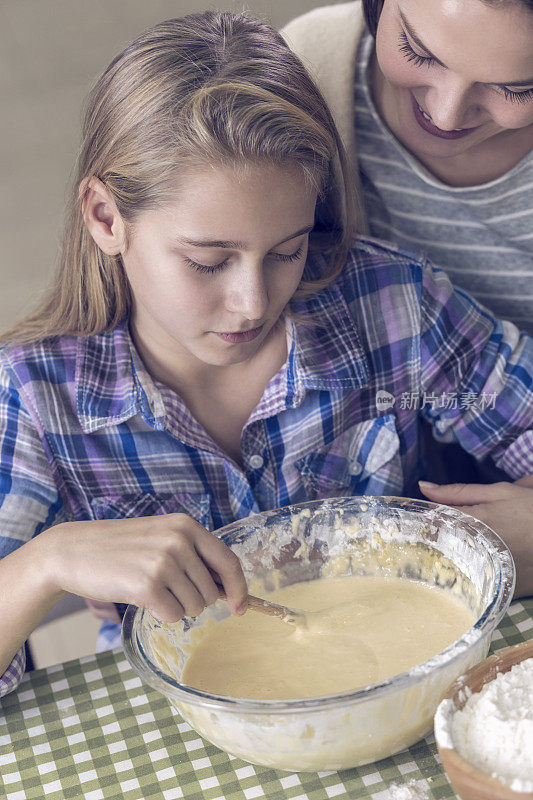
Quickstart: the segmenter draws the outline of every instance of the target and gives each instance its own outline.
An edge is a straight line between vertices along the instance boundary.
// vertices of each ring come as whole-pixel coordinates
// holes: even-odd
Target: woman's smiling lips
[[[263,324],[259,327],[239,332],[219,332],[215,331],[216,335],[223,340],[232,343],[242,343],[251,341],[257,337],[261,332],[263,328]]]
[[[467,135],[477,128],[466,128],[451,130],[445,130],[441,129],[434,124],[429,117],[423,110],[416,100],[413,94],[411,92],[411,100],[415,118],[418,124],[427,132],[435,136],[446,139],[458,139]]]

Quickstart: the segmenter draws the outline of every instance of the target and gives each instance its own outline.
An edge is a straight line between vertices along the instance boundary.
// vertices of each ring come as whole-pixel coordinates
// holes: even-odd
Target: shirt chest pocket
[[[192,517],[209,530],[212,526],[211,520],[209,496],[205,494],[183,493],[177,493],[141,493],[134,495],[112,495],[92,498],[91,507],[94,519],[99,520],[161,515],[173,513],[185,513]]]
[[[404,484],[400,451],[400,443],[393,415],[385,415],[353,426],[334,439],[332,443],[322,450],[312,452],[296,461],[295,465],[299,472],[309,500],[356,494],[401,494]]]

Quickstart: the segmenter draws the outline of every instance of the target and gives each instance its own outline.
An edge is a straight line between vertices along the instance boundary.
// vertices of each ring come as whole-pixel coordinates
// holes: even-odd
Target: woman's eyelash
[[[400,32],[399,39],[400,43],[399,48],[404,54],[408,61],[413,63],[417,66],[424,66],[422,65],[430,66],[434,61],[434,59],[430,57],[425,57],[420,55],[414,51],[409,42],[406,34],[403,30]]]
[[[500,88],[504,95],[505,99],[509,100],[512,102],[524,103],[533,98],[533,88],[518,92],[513,91],[502,85]]]
[[[219,263],[214,265],[204,265],[185,257],[184,259],[188,266],[200,272],[207,273],[207,274],[216,272],[222,269],[226,266],[228,259],[226,259]],[[302,245],[292,254],[285,254],[273,253],[272,255],[279,261],[286,263],[296,261],[301,256],[303,245]]]
[[[399,47],[408,61],[413,63],[417,66],[429,66],[435,61],[432,57],[420,55],[414,51],[409,42],[406,33],[402,30],[399,36],[400,43]],[[504,86],[499,86],[500,90],[504,95],[505,99],[513,102],[524,103],[533,98],[533,88],[518,92],[513,91]]]

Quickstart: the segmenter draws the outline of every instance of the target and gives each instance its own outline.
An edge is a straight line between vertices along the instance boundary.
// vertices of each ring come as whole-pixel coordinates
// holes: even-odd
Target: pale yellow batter
[[[442,590],[404,579],[353,576],[325,578],[295,585],[268,594],[268,600],[308,611],[322,611],[309,616],[307,629],[302,630],[272,617],[249,611],[242,617],[232,617],[208,626],[187,662],[182,680],[189,685],[215,694],[247,698],[280,699],[311,697],[351,690],[388,678],[421,663],[440,652],[466,632],[475,622],[475,616],[460,600]]]

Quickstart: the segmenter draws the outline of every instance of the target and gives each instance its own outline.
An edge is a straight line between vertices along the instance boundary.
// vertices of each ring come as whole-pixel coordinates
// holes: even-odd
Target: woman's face
[[[533,126],[533,13],[520,2],[489,4],[480,0],[384,0],[376,37],[376,52],[378,65],[386,84],[384,115],[398,137],[416,156],[442,157],[458,155],[503,133]]]

